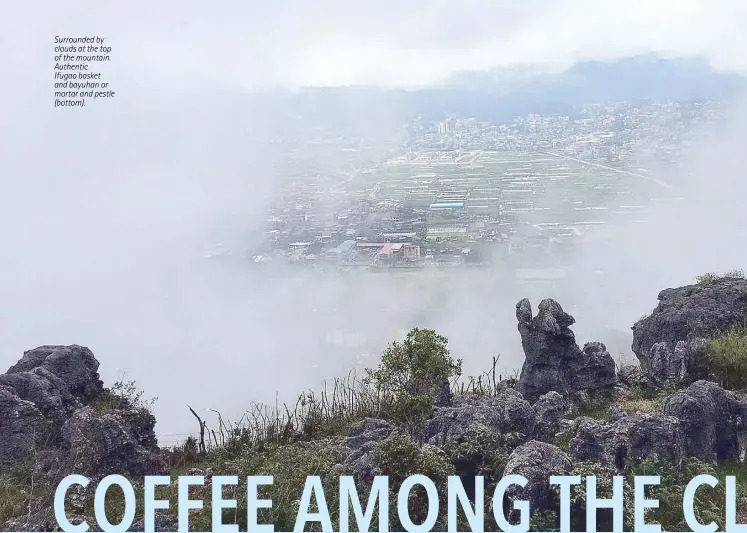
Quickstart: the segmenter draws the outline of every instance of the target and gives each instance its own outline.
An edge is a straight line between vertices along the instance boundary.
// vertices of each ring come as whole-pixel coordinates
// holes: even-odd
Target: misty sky
[[[505,66],[534,65],[546,68],[563,68],[578,60],[605,59],[650,52],[666,55],[703,55],[717,68],[746,71],[747,5],[741,0],[530,0],[520,2],[504,0],[436,0],[401,2],[390,0],[350,2],[339,0],[280,0],[273,2],[226,0],[208,3],[192,0],[177,3],[143,0],[115,3],[74,0],[65,3],[9,0],[0,5],[0,33],[5,57],[27,74],[47,69],[49,40],[55,35],[98,34],[109,37],[117,52],[118,68],[127,68],[129,76],[169,79],[195,76],[191,83],[222,82],[248,87],[287,85],[377,84],[412,87],[432,83],[458,71]]]
[[[267,278],[250,273],[235,263],[205,263],[203,253],[217,241],[240,242],[259,225],[283,178],[284,153],[271,139],[293,135],[275,111],[257,106],[251,90],[305,85],[368,84],[411,88],[439,82],[458,71],[506,67],[566,68],[574,62],[653,52],[668,56],[703,55],[717,69],[747,72],[747,3],[742,0],[580,0],[356,2],[337,0],[125,2],[6,0],[0,4],[0,42],[4,64],[0,74],[0,367],[10,367],[24,351],[45,343],[89,345],[101,362],[101,376],[109,384],[123,372],[158,400],[159,435],[190,432],[195,425],[186,407],[220,409],[227,417],[237,419],[251,400],[273,401],[276,391],[288,399],[302,388],[317,388],[321,379],[346,374],[354,364],[319,345],[328,331],[368,332],[372,349],[392,339],[400,328],[426,323],[448,336],[471,373],[487,368],[491,356],[501,352],[506,368],[516,368],[522,361],[514,314],[516,300],[530,295],[535,310],[540,298],[553,295],[578,318],[579,341],[606,341],[615,353],[625,350],[630,324],[653,307],[660,288],[690,281],[700,272],[744,267],[747,260],[742,229],[747,226],[744,209],[746,105],[739,101],[729,110],[730,119],[709,144],[693,146],[681,163],[689,175],[668,176],[690,201],[662,212],[649,226],[616,227],[613,237],[575,259],[581,274],[602,265],[608,274],[604,282],[564,286],[555,294],[528,294],[493,275],[484,283],[468,276],[418,278],[418,282],[350,279]],[[53,109],[53,36],[100,35],[112,46],[112,62],[101,69],[117,94],[114,100],[91,102],[85,108]],[[394,130],[411,117],[391,108],[348,109],[360,136]],[[444,313],[434,318],[423,314],[434,298],[445,298]]]

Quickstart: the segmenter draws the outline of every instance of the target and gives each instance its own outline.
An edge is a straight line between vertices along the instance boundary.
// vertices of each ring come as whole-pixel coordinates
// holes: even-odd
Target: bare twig
[[[202,454],[206,453],[205,439],[205,435],[204,435],[206,427],[205,423],[189,405],[188,407],[191,413],[195,416],[198,421],[200,428],[200,436],[199,449]]]

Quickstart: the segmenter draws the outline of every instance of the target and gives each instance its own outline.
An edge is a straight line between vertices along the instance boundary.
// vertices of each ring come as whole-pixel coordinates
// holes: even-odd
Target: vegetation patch
[[[745,274],[743,270],[739,269],[735,269],[722,274],[715,272],[705,273],[696,277],[696,283],[700,285],[707,285],[716,281],[723,279],[745,279]]]
[[[568,418],[572,419],[583,416],[600,420],[608,419],[610,409],[614,403],[612,398],[604,396],[595,396],[574,405]]]
[[[747,389],[747,327],[739,325],[719,334],[710,340],[708,349],[710,369],[718,380],[723,388],[731,390],[740,390]]]
[[[397,421],[409,424],[418,424],[429,416],[441,387],[458,378],[462,372],[462,360],[452,358],[447,347],[448,340],[431,329],[413,328],[403,342],[392,342],[383,353],[379,366],[375,369],[366,369],[365,383],[374,387],[392,408],[389,417]]]
[[[127,381],[123,378],[119,378],[111,387],[107,389],[93,401],[91,405],[96,413],[101,414],[121,409],[133,408],[147,411],[152,413],[153,408],[158,398],[146,398],[144,391],[139,388],[134,380]]]

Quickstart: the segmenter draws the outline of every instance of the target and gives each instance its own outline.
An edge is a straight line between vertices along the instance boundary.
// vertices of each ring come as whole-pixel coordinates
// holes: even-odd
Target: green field
[[[464,201],[467,211],[476,215],[498,216],[499,206],[503,206],[503,214],[536,222],[567,224],[595,224],[604,223],[614,217],[636,217],[645,213],[652,198],[665,196],[671,192],[666,186],[643,175],[596,163],[587,163],[553,154],[543,153],[526,154],[476,151],[463,154],[457,158],[450,154],[438,158],[436,154],[427,154],[425,158],[410,160],[405,156],[357,174],[348,186],[357,192],[368,191],[377,202],[404,202],[416,208],[426,208],[435,202]]]

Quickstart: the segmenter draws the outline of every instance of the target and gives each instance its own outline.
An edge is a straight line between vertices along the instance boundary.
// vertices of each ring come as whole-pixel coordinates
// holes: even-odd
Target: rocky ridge
[[[348,474],[364,485],[392,466],[382,461],[382,449],[402,450],[403,442],[413,442],[409,452],[419,468],[433,468],[434,476],[450,470],[467,481],[488,471],[494,478],[516,473],[526,476],[530,484],[507,494],[507,505],[518,499],[530,500],[533,509],[554,510],[558,502],[548,486],[548,476],[569,474],[576,465],[594,464],[621,472],[645,460],[665,462],[676,471],[689,457],[713,466],[742,461],[745,455],[747,400],[709,380],[707,353],[708,339],[739,323],[745,316],[747,282],[728,279],[706,285],[663,290],[654,313],[633,325],[633,349],[641,365],[618,368],[602,342],[590,342],[579,348],[571,327],[576,321],[551,298],[540,302],[536,317],[527,299],[516,304],[517,325],[526,358],[518,382],[502,382],[491,395],[456,395],[435,403],[431,414],[416,433],[407,433],[396,421],[369,417],[356,422],[347,433],[309,444],[299,435],[296,444],[304,454],[312,446],[322,446],[331,457],[327,470],[333,475]],[[123,401],[112,405],[98,374],[99,363],[88,348],[74,346],[43,346],[29,351],[0,378],[0,477],[34,453],[41,473],[52,478],[73,472],[99,478],[114,472],[135,478],[169,473],[168,454],[156,446],[153,415]],[[7,530],[50,530],[49,513],[40,508],[24,518],[4,524]],[[643,394],[659,395],[661,403],[648,402],[648,412],[637,409],[633,400]],[[596,416],[588,416],[579,410],[598,401],[609,408]],[[173,517],[159,517],[160,528],[174,527]],[[84,517],[85,508],[75,509]]]

